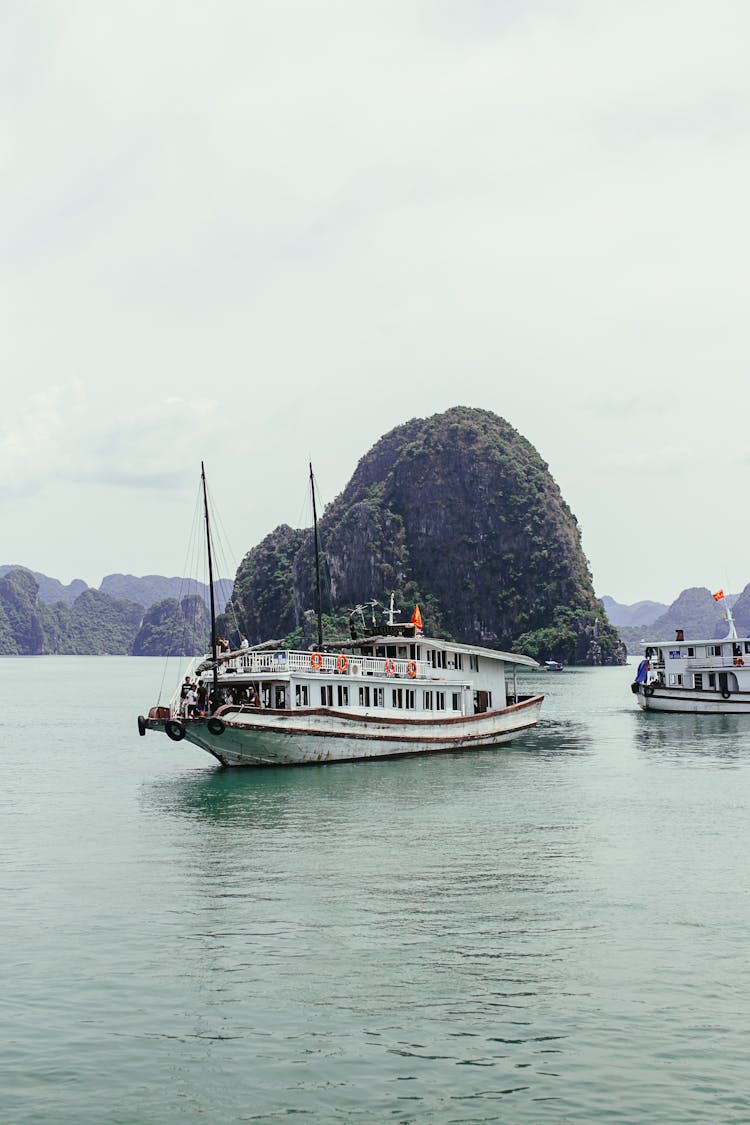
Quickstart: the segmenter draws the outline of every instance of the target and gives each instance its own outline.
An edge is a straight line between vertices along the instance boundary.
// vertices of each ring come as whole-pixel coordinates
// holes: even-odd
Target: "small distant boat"
[[[555,660],[545,660],[543,666],[546,671],[559,672],[563,670],[563,664]]]
[[[631,688],[642,710],[663,712],[719,714],[732,713],[750,713],[750,636],[738,636],[730,607],[726,605],[726,615],[729,625],[729,633],[724,639],[685,640],[683,630],[677,630],[675,640],[648,641]],[[725,599],[722,590],[713,595],[717,601]]]
[[[543,695],[519,693],[516,682],[516,667],[537,668],[537,662],[529,657],[424,636],[418,606],[409,624],[396,622],[392,596],[386,620],[377,625],[372,602],[372,627],[366,627],[362,617],[362,636],[353,625],[350,638],[324,644],[321,625],[317,525],[313,492],[318,621],[318,644],[313,651],[290,650],[273,641],[222,653],[217,647],[208,506],[202,470],[211,602],[211,653],[195,659],[186,670],[185,683],[196,684],[202,699],[209,701],[203,712],[185,705],[179,688],[167,706],[156,706],[138,717],[139,734],[158,730],[177,743],[184,739],[228,766],[263,766],[323,763],[492,747],[526,732],[538,722]]]

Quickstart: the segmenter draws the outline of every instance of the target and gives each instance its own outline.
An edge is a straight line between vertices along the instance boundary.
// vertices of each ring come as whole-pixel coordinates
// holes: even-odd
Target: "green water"
[[[750,841],[750,718],[643,715],[633,703],[626,669],[583,670],[525,677],[524,683],[547,691],[543,726],[508,748],[462,755],[268,771],[223,771],[198,751],[153,734],[139,739],[134,718],[156,699],[164,662],[121,658],[0,659],[0,696],[3,708],[2,891],[0,1118],[3,1122],[163,1123],[180,1122],[437,1123],[750,1122],[746,1033],[750,1016],[748,845]]]

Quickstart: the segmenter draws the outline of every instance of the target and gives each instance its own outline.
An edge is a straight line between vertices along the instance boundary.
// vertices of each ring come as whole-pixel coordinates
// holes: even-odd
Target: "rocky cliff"
[[[460,407],[426,419],[415,419],[389,432],[362,458],[344,492],[327,508],[319,524],[323,562],[323,607],[332,628],[341,626],[352,607],[374,598],[385,605],[392,590],[400,607],[408,616],[417,601],[422,607],[426,632],[503,649],[521,646],[535,656],[587,663],[621,663],[625,651],[594,592],[576,521],[545,464],[531,444],[502,419],[486,411]],[[281,527],[247,554],[238,571],[232,608],[252,640],[291,636],[296,643],[311,642],[310,613],[315,603],[312,532]]]

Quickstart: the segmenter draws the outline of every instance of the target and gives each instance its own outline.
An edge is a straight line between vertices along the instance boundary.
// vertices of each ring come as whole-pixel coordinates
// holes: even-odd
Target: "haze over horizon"
[[[750,453],[744,423],[750,401],[744,291],[748,244],[750,78],[745,56],[750,9],[738,0],[652,4],[551,0],[543,4],[331,2],[313,6],[220,0],[209,9],[138,0],[126,8],[80,0],[60,6],[11,2],[3,8],[1,169],[3,182],[0,363],[5,374],[0,440],[0,506],[5,529],[1,562],[17,562],[66,582],[78,577],[96,586],[107,573],[179,575],[184,565],[201,459],[205,461],[232,564],[280,523],[308,525],[307,462],[313,460],[322,502],[332,502],[369,448],[395,425],[464,404],[501,414],[538,449],[579,521],[596,591],[626,604],[648,599],[670,603],[689,585],[740,592],[750,577],[734,560],[750,556],[750,530],[735,518]]]

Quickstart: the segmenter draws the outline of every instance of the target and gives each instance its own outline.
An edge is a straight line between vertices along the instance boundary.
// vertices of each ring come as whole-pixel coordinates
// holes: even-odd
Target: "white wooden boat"
[[[353,625],[351,640],[323,645],[320,607],[317,526],[313,491],[316,569],[318,576],[318,643],[314,651],[297,651],[276,647],[275,641],[222,654],[217,651],[211,546],[205,478],[202,470],[211,599],[212,654],[192,661],[183,681],[196,684],[210,701],[205,714],[185,705],[179,687],[167,706],[156,706],[138,717],[138,732],[160,731],[176,742],[186,740],[215,757],[222,765],[265,766],[304,764],[391,757],[496,746],[530,729],[538,722],[543,695],[518,693],[516,674],[517,667],[537,668],[537,662],[529,657],[422,636],[419,611],[410,623],[395,623],[392,597],[387,623],[365,630],[359,638]]]
[[[392,757],[495,746],[517,736],[537,724],[543,696],[518,694],[515,676],[506,679],[506,668],[512,672],[519,666],[538,667],[531,658],[417,635],[414,625],[386,626],[386,632],[342,644],[329,651],[237,650],[219,659],[218,704],[209,716],[190,718],[182,714],[179,690],[167,707],[152,708],[147,717],[139,716],[139,731],[159,730],[175,741],[186,740],[208,752],[225,765],[269,766]],[[216,661],[204,659],[194,662],[186,674],[216,695],[211,681]],[[251,693],[260,703],[249,703]]]
[[[738,636],[730,607],[725,610],[730,632],[724,639],[685,639],[682,630],[677,630],[675,640],[648,641],[635,680],[630,687],[640,707],[647,711],[721,714],[726,713],[750,713],[750,637]]]

